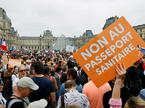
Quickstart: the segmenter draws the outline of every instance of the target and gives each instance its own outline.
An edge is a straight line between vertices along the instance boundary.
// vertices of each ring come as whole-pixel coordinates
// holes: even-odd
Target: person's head
[[[14,66],[14,73],[18,73],[19,69],[19,67],[18,66]]]
[[[46,75],[50,75],[50,70],[48,66],[44,66],[43,70],[43,74]]]
[[[70,80],[75,80],[77,85],[81,84],[80,83],[80,81],[78,77],[77,72],[74,68],[69,68],[67,74],[67,79]]]
[[[124,107],[125,108],[145,108],[145,101],[143,100],[139,97],[130,97],[126,103]]]
[[[70,80],[76,80],[78,78],[77,73],[77,71],[73,68],[69,68],[71,69],[68,69],[67,75],[67,79]]]
[[[68,70],[68,68],[66,64],[62,66],[62,72],[67,72]]]
[[[68,91],[72,89],[75,89],[76,87],[76,82],[73,80],[69,80],[65,82],[65,90]]]
[[[77,72],[74,68],[70,68],[69,70],[68,68],[67,75],[67,79],[69,80],[73,80],[77,79],[78,75],[77,76]]]
[[[18,73],[20,78],[25,77],[23,76],[27,76],[27,74],[26,67],[23,65],[22,64],[19,68],[19,72]]]
[[[43,64],[41,62],[37,61],[37,62],[32,63],[31,68],[32,72],[35,72],[32,74],[36,73],[34,74],[43,74]]]
[[[14,92],[17,92],[20,96],[22,98],[28,97],[30,93],[34,90],[38,90],[39,86],[36,84],[34,82],[31,78],[27,77],[24,77],[22,78],[17,82],[16,87],[17,85],[17,90]]]

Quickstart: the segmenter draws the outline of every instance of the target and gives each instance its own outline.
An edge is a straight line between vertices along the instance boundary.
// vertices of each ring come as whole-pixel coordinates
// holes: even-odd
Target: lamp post
[[[40,34],[40,52],[41,50],[41,42],[42,36]]]

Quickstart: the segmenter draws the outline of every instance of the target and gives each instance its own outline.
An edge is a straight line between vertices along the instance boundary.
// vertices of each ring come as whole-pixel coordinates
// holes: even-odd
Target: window
[[[145,33],[145,28],[143,28],[142,31],[142,33]]]
[[[140,29],[138,29],[137,32],[140,33]]]

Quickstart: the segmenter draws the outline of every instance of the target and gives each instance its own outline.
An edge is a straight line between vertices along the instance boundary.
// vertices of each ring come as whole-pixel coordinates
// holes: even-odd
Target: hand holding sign
[[[116,78],[119,79],[120,79],[124,80],[126,72],[127,72],[125,67],[124,64],[120,64],[117,66],[115,66],[115,71],[116,69],[117,74]]]

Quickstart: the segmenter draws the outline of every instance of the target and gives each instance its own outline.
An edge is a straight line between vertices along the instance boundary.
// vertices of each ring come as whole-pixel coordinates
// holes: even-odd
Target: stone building
[[[143,40],[145,40],[145,24],[141,24],[143,25],[138,25],[133,27],[138,33]]]
[[[12,24],[10,19],[7,15],[4,9],[2,8],[0,8],[0,27],[1,31],[9,32]]]
[[[44,31],[43,35],[33,37],[29,36],[25,36],[19,37],[18,41],[19,45],[19,49],[32,50],[44,50],[45,49],[46,50],[52,47],[52,45],[55,39],[55,37],[53,37],[52,32],[49,30],[45,30],[47,31]]]
[[[84,45],[88,42],[91,41],[89,40],[96,36],[96,35],[93,34],[92,30],[87,30],[79,37],[77,37],[73,36],[75,37],[71,39],[72,42],[76,48],[79,48]]]
[[[12,28],[12,24],[10,19],[7,15],[5,10],[2,8],[0,8],[0,39],[5,39],[8,47],[10,49],[17,49],[18,45],[17,41],[18,39],[18,33],[14,28],[13,26]]]

